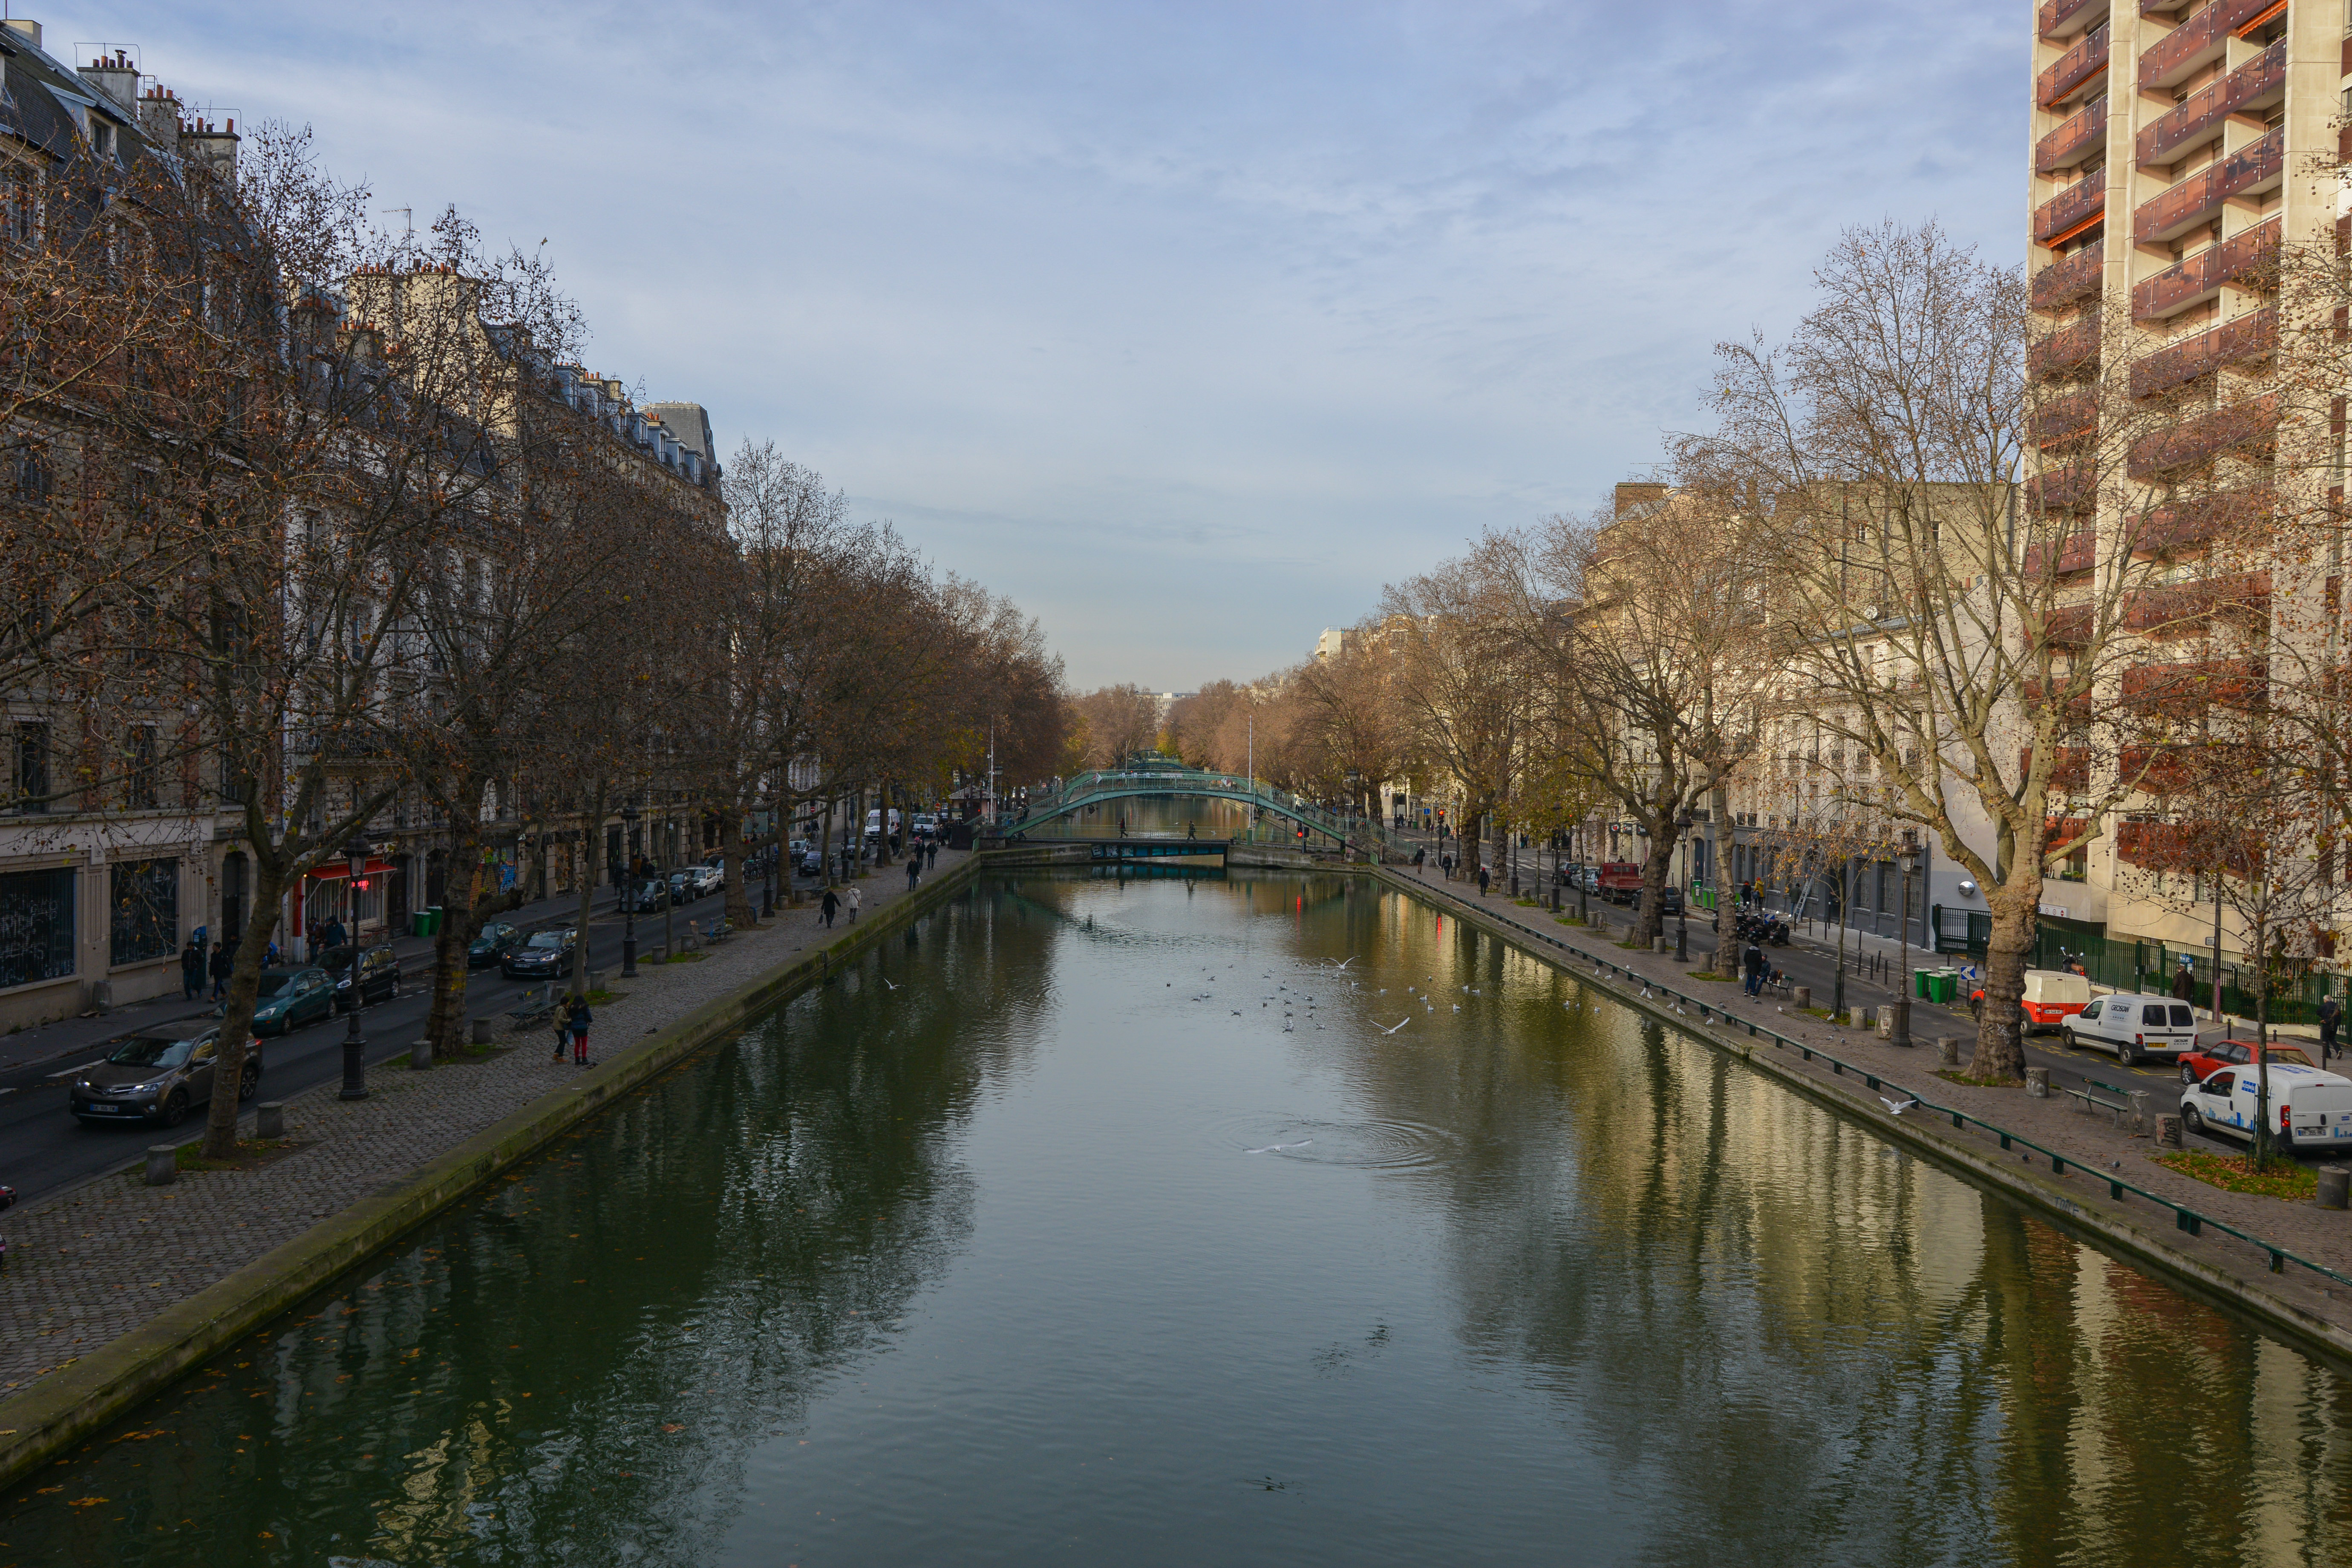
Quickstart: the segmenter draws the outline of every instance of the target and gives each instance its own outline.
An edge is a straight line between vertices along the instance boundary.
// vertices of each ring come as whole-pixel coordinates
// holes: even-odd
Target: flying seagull
[[[882,980],[887,988],[892,991],[899,988],[892,983],[887,980],[887,976],[883,976]]]
[[[1409,1014],[1395,1026],[1381,1027],[1381,1032],[1385,1035],[1393,1033],[1411,1021]]]
[[[1898,1116],[1919,1102],[1915,1098],[1907,1098],[1900,1101],[1890,1100],[1881,1095],[1882,1102],[1886,1105],[1891,1115]]]

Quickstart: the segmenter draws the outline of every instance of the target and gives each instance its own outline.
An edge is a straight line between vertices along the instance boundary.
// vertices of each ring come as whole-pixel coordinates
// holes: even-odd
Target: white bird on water
[[[1294,1143],[1278,1143],[1259,1148],[1245,1150],[1244,1152],[1254,1154],[1274,1152],[1284,1152],[1310,1145],[1314,1140],[1308,1139]]]
[[[1409,1014],[1396,1025],[1389,1026],[1382,1026],[1380,1031],[1385,1035],[1392,1034],[1411,1021]]]
[[[1881,1096],[1882,1103],[1886,1105],[1891,1115],[1898,1116],[1919,1102],[1914,1097],[1898,1101]]]

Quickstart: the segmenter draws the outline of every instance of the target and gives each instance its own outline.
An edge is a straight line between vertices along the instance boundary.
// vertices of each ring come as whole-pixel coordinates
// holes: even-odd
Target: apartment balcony
[[[2150,795],[2171,795],[2194,790],[2225,776],[2227,769],[2240,765],[2227,749],[2205,744],[2126,745],[2118,754],[2118,781]]]
[[[2063,577],[2090,570],[2096,563],[2097,541],[2095,530],[2081,529],[2059,541],[2056,556],[2051,569],[2053,575]],[[2048,557],[2048,547],[2041,542],[2028,548],[2022,562],[2022,574],[2028,577],[2039,576]]]
[[[2047,247],[2061,243],[2104,218],[2106,185],[2104,170],[2095,171],[2063,189],[2036,208],[2032,231],[2035,243]]]
[[[2272,394],[2189,418],[2132,444],[2126,469],[2132,479],[2143,481],[2161,480],[2200,468],[2226,454],[2266,451],[2274,442],[2279,416],[2276,394]]]
[[[2090,389],[2084,388],[2042,401],[2032,415],[2032,426],[2036,444],[2046,449],[2078,439],[2094,432],[2098,424],[2097,409]]]
[[[2284,142],[2283,126],[2233,154],[2208,166],[2136,208],[2133,222],[2133,242],[2145,246],[2163,245],[2217,216],[2228,198],[2255,195],[2279,185],[2284,176]]]
[[[2131,365],[2131,389],[2134,398],[2148,398],[2190,383],[2224,366],[2256,363],[2271,356],[2277,342],[2275,307],[2240,316],[2220,326],[2140,358]]]
[[[2232,286],[2253,291],[2267,291],[2274,285],[2270,274],[2280,233],[2280,219],[2273,217],[2186,259],[2135,285],[2131,296],[2135,321],[2162,320],[2215,297],[2222,287]]]
[[[2037,12],[2038,33],[2042,38],[2056,41],[2074,36],[2090,26],[2105,21],[2109,14],[2109,0],[2045,0]]]
[[[2125,669],[2121,685],[2122,700],[2126,706],[2147,714],[2192,721],[2211,706],[2254,712],[2267,704],[2267,662],[2260,658],[2230,659],[2141,665]]]
[[[2268,487],[2252,487],[2149,510],[2126,523],[2132,552],[2147,555],[2170,555],[2202,548],[2219,537],[2262,524],[2270,515],[2277,499]]]
[[[2089,723],[2091,716],[2091,700],[2085,693],[2064,702],[2061,717],[2065,723],[2077,725]],[[2028,707],[2040,705],[2043,700],[2043,690],[2041,681],[2029,679],[2021,682],[2019,688],[2021,699]]]
[[[2225,615],[2251,618],[2266,617],[2271,584],[2269,572],[2249,572],[2199,583],[2189,583],[2140,591],[2130,595],[2124,605],[2124,628],[2157,638],[2202,633],[2214,616]],[[2125,694],[2128,700],[2133,694],[2133,672],[2126,672]],[[2146,666],[2157,669],[2200,669],[2205,666]]]
[[[2036,146],[2035,172],[2045,174],[2078,166],[2104,148],[2108,115],[2108,99],[2104,95],[2039,140]]]
[[[2031,288],[2031,305],[2035,310],[2055,311],[2095,292],[2100,286],[2104,258],[2099,247],[2083,248],[2033,274]]]
[[[2029,344],[2026,364],[2028,377],[2036,380],[2085,374],[2096,370],[2101,346],[2100,316],[2093,311]]]
[[[2050,647],[2070,648],[2085,647],[2095,627],[2095,605],[2087,603],[2059,607],[2051,611],[2042,623],[2042,642]]]
[[[2086,514],[2095,509],[2097,490],[2095,468],[2087,463],[2077,463],[2048,470],[2028,481],[2026,499],[2028,508],[2047,514]]]
[[[2286,47],[2282,39],[2251,61],[2194,94],[2142,128],[2135,139],[2135,159],[2140,166],[2172,163],[2219,135],[2231,114],[2258,112],[2284,97]]]
[[[2109,64],[2110,29],[2103,25],[2094,29],[2037,78],[2037,101],[2043,109],[2057,110],[2098,79]],[[2227,5],[2231,0],[2219,0]]]
[[[2050,789],[2063,795],[2075,795],[2086,792],[2089,781],[2090,748],[2080,746],[2062,746],[2053,748],[2053,763],[2048,780]],[[2033,750],[2031,746],[2020,748],[2019,772],[2021,776],[2030,771],[2033,759]]]
[[[2169,89],[2223,55],[2231,36],[2268,11],[2284,8],[2279,0],[2215,0],[2142,53],[2138,60],[2137,87],[2146,93]]]

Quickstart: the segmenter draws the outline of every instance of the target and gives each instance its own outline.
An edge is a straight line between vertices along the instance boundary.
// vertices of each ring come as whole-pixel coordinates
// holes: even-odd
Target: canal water
[[[0,1564],[740,1565],[919,1563],[2257,1563],[2342,1561],[2352,1548],[2352,1388],[2332,1373],[1491,941],[1360,879],[1269,877],[1000,879],[944,908],[738,1041],[698,1057],[0,1501]]]

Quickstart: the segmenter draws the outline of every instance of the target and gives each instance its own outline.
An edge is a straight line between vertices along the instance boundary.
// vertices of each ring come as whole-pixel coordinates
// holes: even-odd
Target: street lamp
[[[1906,842],[1897,858],[1901,872],[1901,900],[1898,917],[1898,963],[1890,1043],[1899,1047],[1908,1047],[1912,1043],[1909,1031],[1910,994],[1901,987],[1906,983],[1908,923],[1911,902],[1909,892],[1912,877],[1918,868],[1921,854],[1916,845]]]
[[[636,900],[636,867],[630,863],[623,883],[622,895],[625,926],[621,975],[625,978],[635,978],[636,943],[634,931],[634,916]],[[620,814],[625,825],[623,858],[625,864],[633,860],[636,827],[642,814],[635,805],[624,805]]]
[[[338,1097],[346,1101],[369,1098],[364,1077],[364,1039],[359,1014],[362,999],[357,971],[357,944],[354,933],[352,958],[351,1009],[347,1032],[342,1046],[342,1085]],[[347,886],[354,895],[364,874],[371,853],[368,842],[355,835],[343,847],[348,874]],[[354,931],[356,934],[356,899],[352,901]]]
[[[1678,902],[1678,925],[1676,942],[1676,961],[1678,964],[1687,963],[1687,911],[1689,898],[1689,883],[1688,868],[1685,862],[1682,896]],[[1677,816],[1675,823],[1678,842],[1686,844],[1688,833],[1695,822],[1689,812],[1685,811]]]

